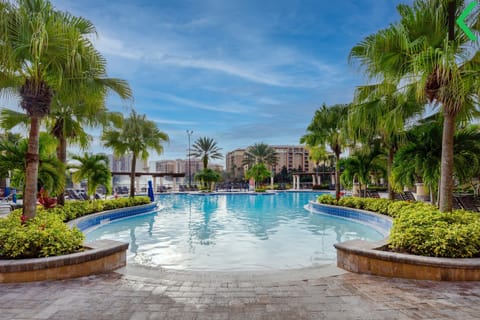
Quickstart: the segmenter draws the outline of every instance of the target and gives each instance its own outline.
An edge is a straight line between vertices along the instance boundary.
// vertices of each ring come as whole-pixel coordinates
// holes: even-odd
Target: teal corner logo
[[[456,21],[456,22],[462,30],[463,30],[470,40],[474,41],[477,39],[473,32],[471,31],[465,23],[466,18],[470,13],[478,4],[478,2],[474,1],[473,1],[466,7]]]

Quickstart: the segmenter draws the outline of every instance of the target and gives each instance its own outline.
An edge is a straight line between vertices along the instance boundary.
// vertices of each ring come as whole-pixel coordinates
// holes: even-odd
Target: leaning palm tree
[[[203,162],[203,170],[207,169],[208,165],[209,159],[222,159],[223,155],[220,152],[222,149],[217,146],[217,142],[212,138],[204,137],[199,137],[192,146],[191,155],[197,158],[201,158]]]
[[[155,122],[147,120],[145,115],[139,115],[133,110],[131,115],[125,119],[121,128],[108,127],[103,131],[101,139],[104,143],[106,147],[112,148],[116,156],[122,156],[128,154],[132,154],[132,159],[130,179],[130,197],[134,197],[135,191],[135,175],[136,161],[139,157],[144,160],[148,159],[149,154],[148,150],[152,149],[159,154],[163,152],[163,148],[162,143],[170,141],[168,135],[158,129]]]
[[[93,155],[93,154],[86,153],[82,156],[77,156],[79,155],[72,156],[72,160],[79,162],[68,167],[77,170],[72,175],[73,182],[79,182],[85,179],[87,180],[87,193],[89,197],[95,199],[94,195],[98,187],[102,185],[105,187],[107,195],[111,192],[112,177],[109,165],[109,161],[107,156],[102,154]]]
[[[415,88],[419,102],[429,101],[441,107],[441,113],[444,118],[443,125],[440,191],[440,211],[452,211],[454,160],[453,143],[457,117],[471,117],[478,107],[479,91],[480,51],[478,51],[478,42],[472,42],[464,32],[457,27],[453,39],[449,39],[449,4],[452,0],[415,0],[413,6],[399,5],[400,21],[366,38],[352,49],[350,57],[360,62],[371,78],[382,78]],[[475,30],[479,29],[480,10],[474,10],[469,16],[467,23]],[[459,16],[464,8],[465,1],[458,0],[455,15]]]
[[[311,146],[324,145],[328,145],[335,155],[336,164],[335,167],[335,172],[336,198],[340,199],[340,169],[339,165],[340,155],[347,144],[346,133],[346,127],[349,105],[335,105],[328,108],[325,104],[316,111],[311,123],[307,128],[307,133],[300,139],[300,143],[305,143]]]
[[[38,169],[39,132],[42,120],[50,111],[52,100],[58,92],[68,92],[73,96],[80,97],[84,94],[85,90],[98,75],[106,75],[105,60],[94,47],[88,35],[95,34],[95,29],[91,22],[81,17],[76,17],[64,12],[56,11],[48,0],[19,0],[15,3],[2,0],[0,7],[0,61],[2,77],[0,88],[3,92],[20,95],[20,104],[30,119],[29,137],[23,208],[23,214],[28,220],[36,215],[36,201]]]

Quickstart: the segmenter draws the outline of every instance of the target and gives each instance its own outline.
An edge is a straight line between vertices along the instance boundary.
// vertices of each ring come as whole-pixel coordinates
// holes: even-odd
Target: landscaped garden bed
[[[128,248],[128,244],[115,241],[97,241],[93,243],[84,244],[84,234],[76,227],[70,227],[64,222],[90,214],[106,210],[122,208],[128,211],[133,206],[139,206],[150,202],[149,197],[137,197],[111,200],[83,201],[67,202],[65,206],[48,209],[38,208],[36,216],[28,220],[22,219],[22,210],[15,210],[8,216],[0,220],[0,282],[30,281],[60,279],[75,277],[114,270],[125,265],[125,252]]]
[[[359,240],[355,240],[336,244],[337,254],[337,266],[352,272],[372,274],[384,276],[420,279],[461,281],[462,280],[480,280],[480,216],[472,212],[460,210],[445,213],[439,211],[436,207],[426,203],[417,202],[395,201],[384,199],[354,198],[342,198],[338,201],[327,195],[319,196],[318,202],[328,205],[335,205],[371,211],[387,215],[393,217],[393,225],[389,237],[383,241],[375,243]]]

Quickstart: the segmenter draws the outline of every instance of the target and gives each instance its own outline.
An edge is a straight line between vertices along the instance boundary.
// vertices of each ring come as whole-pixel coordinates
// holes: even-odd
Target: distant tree
[[[214,139],[206,137],[199,137],[192,146],[191,155],[194,157],[202,159],[203,163],[203,168],[204,170],[208,168],[209,159],[222,159],[223,155],[220,152],[221,148],[218,147]]]
[[[203,185],[211,191],[213,188],[213,183],[217,182],[220,180],[221,176],[218,172],[209,168],[207,168],[196,173],[194,178],[196,181],[200,181]]]
[[[271,176],[271,173],[267,168],[264,163],[254,164],[250,169],[248,169],[245,175],[247,179],[254,178],[256,185],[258,181],[259,184],[267,178]]]

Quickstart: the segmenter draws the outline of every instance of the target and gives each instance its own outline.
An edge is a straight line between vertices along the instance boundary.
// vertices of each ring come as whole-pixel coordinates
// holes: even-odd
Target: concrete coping
[[[0,273],[5,273],[20,272],[40,270],[80,264],[86,262],[100,259],[119,252],[125,252],[128,248],[128,243],[126,243],[110,240],[99,240],[87,244],[84,246],[85,250],[80,252],[73,253],[65,255],[40,258],[22,259],[16,259],[0,260]]]
[[[428,266],[440,268],[473,269],[480,269],[480,258],[447,258],[422,256],[381,250],[389,242],[385,239],[379,242],[371,242],[363,240],[352,240],[334,244],[334,246],[337,250],[341,250],[348,253],[379,260],[406,264],[422,266]]]

